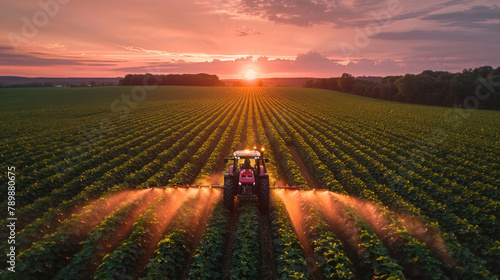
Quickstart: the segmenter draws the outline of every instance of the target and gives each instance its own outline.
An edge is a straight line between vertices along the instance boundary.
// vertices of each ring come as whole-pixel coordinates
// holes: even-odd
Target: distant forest
[[[130,85],[166,85],[189,86],[224,86],[224,82],[220,81],[218,75],[213,75],[207,74],[201,73],[203,74],[172,74],[164,75],[142,74],[132,74],[126,75],[124,79],[120,80],[119,85],[129,86]]]
[[[116,86],[120,78],[58,78],[36,77],[31,78],[14,76],[0,76],[0,88],[24,88],[47,87],[85,87],[108,86]]]
[[[298,86],[302,85],[307,88],[316,88],[332,90],[363,96],[387,100],[427,105],[442,106],[459,106],[463,108],[474,108],[500,110],[500,67],[483,66],[473,69],[465,69],[460,73],[426,70],[419,74],[407,74],[403,76],[369,77],[355,77],[350,74],[344,73],[341,77],[327,78],[282,78],[258,79],[255,83],[259,82],[261,86]],[[81,87],[112,86],[117,84],[123,86],[150,85],[199,86],[225,86],[224,82],[220,80],[218,76],[203,73],[199,74],[148,74],[128,74],[123,79],[115,78],[29,78],[4,76],[0,78],[0,87]],[[243,86],[251,86],[248,81],[236,80],[226,80],[229,85],[238,86],[238,82]]]
[[[381,78],[378,82],[362,79],[358,79],[349,74],[345,73],[340,77],[336,78],[331,78],[311,79],[306,81],[304,87],[309,88],[318,88],[339,91],[373,98],[419,104],[442,106],[461,106],[467,108],[475,108],[500,110],[500,67],[494,68],[490,66],[483,66],[473,69],[465,69],[460,73],[452,73],[444,71],[436,71],[426,70],[419,74],[407,74],[403,76],[389,76]]]

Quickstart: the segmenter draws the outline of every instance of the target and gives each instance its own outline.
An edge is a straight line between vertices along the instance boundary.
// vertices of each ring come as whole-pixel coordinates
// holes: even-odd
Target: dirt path
[[[316,181],[312,172],[303,160],[297,148],[292,144],[290,144],[286,146],[288,147],[293,158],[295,162],[298,166],[301,174],[304,178],[305,179],[307,184],[310,188],[314,188],[314,189],[319,186],[318,182]]]
[[[251,103],[252,117],[253,134],[252,136],[256,145],[261,146],[261,144],[258,138],[257,133],[258,135],[258,130],[256,118],[257,116],[256,114],[258,113],[254,106],[253,100],[250,100],[253,102]]]
[[[228,237],[225,254],[224,257],[224,261],[222,273],[222,279],[229,279],[230,270],[230,266],[232,257],[232,248],[235,240],[236,226],[237,221],[239,216],[238,205],[237,200],[235,203],[235,210],[231,215],[230,219],[230,223]]]
[[[240,143],[239,147],[235,147],[238,149],[242,149],[247,148],[249,147],[246,147],[247,138],[249,137],[248,134],[248,115],[244,115],[245,118],[244,123],[242,129],[242,136],[240,139]]]
[[[284,186],[289,184],[288,180],[283,169],[283,168],[279,162],[275,162],[275,166],[277,174],[276,174],[278,178],[271,178],[271,187],[275,186]],[[256,109],[256,101],[252,99],[252,112],[253,126],[255,143],[259,147],[263,146],[259,139],[259,135],[257,123],[257,119],[261,119],[261,113],[257,107]],[[265,133],[265,137],[269,139],[269,132],[264,126]],[[272,151],[272,147],[266,147],[274,156],[276,153]],[[275,161],[277,160],[275,156]]]
[[[262,265],[262,279],[266,279],[273,280],[277,279],[276,270],[275,253],[274,248],[272,242],[271,231],[269,223],[268,214],[260,214],[259,219],[260,219],[261,235],[261,243],[262,249],[261,247]]]

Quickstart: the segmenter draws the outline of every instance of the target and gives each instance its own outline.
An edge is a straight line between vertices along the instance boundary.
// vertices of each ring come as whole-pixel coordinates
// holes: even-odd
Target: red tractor
[[[233,152],[233,157],[225,159],[226,163],[232,160],[232,164],[229,168],[229,172],[224,174],[224,178],[223,199],[225,207],[232,211],[234,210],[234,202],[235,196],[239,201],[246,200],[257,200],[259,210],[263,213],[267,212],[269,208],[270,190],[269,177],[265,163],[269,161],[263,157],[264,152],[264,148],[259,152],[254,146],[254,150],[239,150]]]

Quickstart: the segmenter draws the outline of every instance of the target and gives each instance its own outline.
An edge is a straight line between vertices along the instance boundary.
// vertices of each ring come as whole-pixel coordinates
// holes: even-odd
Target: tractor
[[[255,146],[253,150],[233,150],[233,156],[225,159],[225,163],[231,162],[228,173],[224,173],[223,200],[225,207],[232,211],[234,210],[234,200],[236,197],[239,201],[250,200],[257,200],[258,208],[261,213],[265,213],[269,210],[270,191],[269,174],[267,173],[266,164],[269,160],[264,157],[264,147],[259,152]]]

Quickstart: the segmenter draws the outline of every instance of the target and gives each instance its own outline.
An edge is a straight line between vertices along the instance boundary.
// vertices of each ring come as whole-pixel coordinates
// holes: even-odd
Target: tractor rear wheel
[[[224,175],[224,180],[223,197],[223,201],[224,205],[228,210],[233,211],[234,209],[234,197],[235,191],[234,186],[234,182],[233,178],[229,175]]]
[[[263,175],[265,176],[260,176],[259,180],[258,197],[258,208],[261,213],[267,213],[269,209],[270,193],[269,176],[267,175]]]

